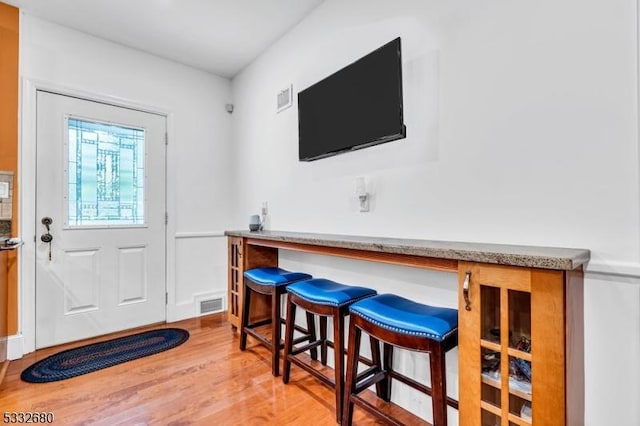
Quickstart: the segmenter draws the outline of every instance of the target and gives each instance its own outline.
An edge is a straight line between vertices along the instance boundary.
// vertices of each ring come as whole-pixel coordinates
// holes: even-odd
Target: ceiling
[[[223,77],[232,78],[266,49],[299,22],[325,0],[7,0],[0,1],[19,7],[26,13],[105,39],[210,72]]]

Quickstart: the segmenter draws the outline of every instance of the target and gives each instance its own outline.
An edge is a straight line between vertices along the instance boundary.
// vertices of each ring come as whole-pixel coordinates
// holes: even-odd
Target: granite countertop
[[[416,239],[325,234],[279,231],[263,231],[255,232],[240,230],[236,231],[225,231],[225,235],[275,241],[362,250],[457,260],[557,270],[573,270],[587,263],[590,258],[590,251],[585,249],[480,243],[464,242],[439,241]]]

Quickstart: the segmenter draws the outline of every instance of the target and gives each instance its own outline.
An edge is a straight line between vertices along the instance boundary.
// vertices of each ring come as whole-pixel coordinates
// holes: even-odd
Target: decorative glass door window
[[[503,419],[507,418],[509,426],[529,426],[532,422],[531,412],[532,408],[532,379],[531,330],[531,296],[530,289],[510,283],[498,285],[497,284],[480,284],[481,328],[481,337],[480,341],[482,374],[481,379],[481,411],[482,425],[494,425],[507,424]]]
[[[67,117],[67,166],[66,170],[67,182],[67,227],[123,226],[145,225],[145,130],[108,123],[97,122]]]

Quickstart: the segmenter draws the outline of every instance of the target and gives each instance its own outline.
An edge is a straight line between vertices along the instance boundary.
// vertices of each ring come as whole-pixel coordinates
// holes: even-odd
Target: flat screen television
[[[397,38],[306,89],[298,93],[299,157],[300,161],[310,161],[407,137],[403,118],[402,76],[401,55],[401,39]]]

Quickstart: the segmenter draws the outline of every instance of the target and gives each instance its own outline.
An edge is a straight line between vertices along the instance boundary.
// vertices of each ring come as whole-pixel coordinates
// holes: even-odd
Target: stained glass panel
[[[68,123],[67,200],[68,208],[67,223],[69,227],[140,225],[145,223],[144,201],[145,167],[145,130],[112,124],[69,118]]]

